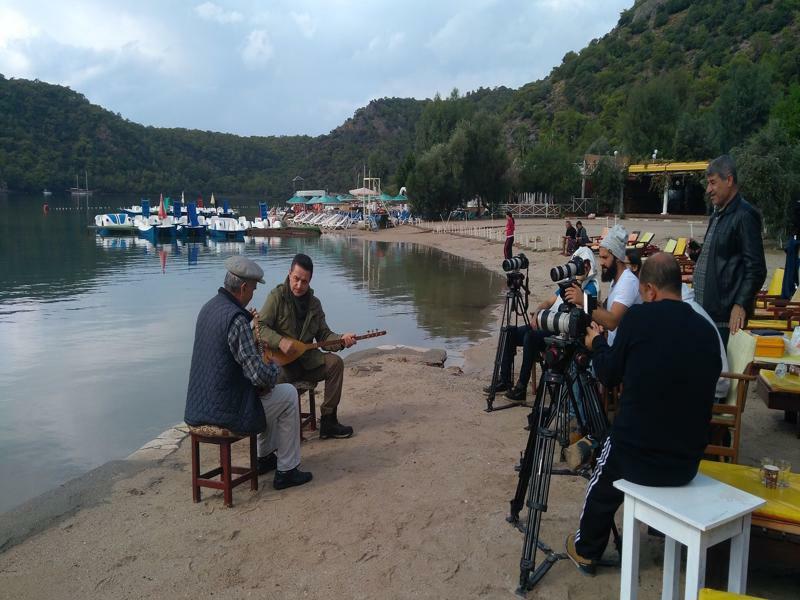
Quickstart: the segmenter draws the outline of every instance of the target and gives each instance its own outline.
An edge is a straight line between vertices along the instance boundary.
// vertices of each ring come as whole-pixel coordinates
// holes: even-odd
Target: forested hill
[[[367,159],[387,165],[398,162],[413,141],[414,126],[425,104],[411,99],[385,99],[373,101],[328,135],[320,136],[246,137],[196,130],[145,127],[88,102],[84,96],[67,88],[38,81],[7,79],[0,76],[0,182],[5,181],[11,190],[63,190],[75,185],[75,175],[88,169],[91,187],[105,191],[127,191],[192,190],[206,193],[213,189],[223,193],[242,192],[270,198],[288,198],[292,190],[292,178],[299,174],[306,177],[306,186],[344,190],[360,185],[360,175]]]
[[[298,174],[306,177],[306,186],[341,191],[357,185],[364,164],[394,189],[407,183],[413,199],[424,212],[436,212],[476,195],[493,201],[509,190],[550,191],[563,198],[577,192],[575,163],[585,153],[611,154],[615,150],[635,160],[650,155],[655,148],[664,159],[706,158],[730,150],[770,182],[762,194],[784,198],[799,188],[793,165],[800,166],[800,61],[799,0],[639,0],[622,13],[616,28],[577,53],[569,52],[548,77],[515,90],[504,88],[488,89],[426,101],[388,98],[374,101],[325,136],[246,137],[192,130],[143,127],[92,104],[73,90],[36,81],[0,79],[0,186],[4,180],[10,189],[63,189],[73,184],[75,174],[88,168],[91,186],[108,191],[215,190],[221,193],[241,192],[279,200],[291,193],[291,179]],[[615,173],[605,173],[606,189],[618,190]],[[596,190],[605,189],[599,173]],[[780,218],[780,202],[772,218]]]

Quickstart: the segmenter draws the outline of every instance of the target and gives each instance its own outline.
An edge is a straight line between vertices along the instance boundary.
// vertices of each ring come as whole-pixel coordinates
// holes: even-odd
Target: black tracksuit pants
[[[624,500],[624,494],[612,486],[615,480],[624,478],[619,460],[618,453],[613,452],[611,436],[609,436],[603,447],[594,472],[587,489],[583,510],[581,514],[579,528],[576,534],[576,550],[582,557],[590,559],[599,559],[606,548],[614,519],[614,515]]]

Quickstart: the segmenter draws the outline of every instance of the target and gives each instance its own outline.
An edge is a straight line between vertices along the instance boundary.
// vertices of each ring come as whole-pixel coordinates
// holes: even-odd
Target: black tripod
[[[510,504],[510,513],[507,520],[521,529],[525,535],[520,565],[519,594],[523,594],[532,589],[556,561],[567,556],[556,552],[539,540],[542,513],[547,511],[551,474],[576,474],[568,470],[553,470],[555,443],[559,441],[562,451],[569,445],[571,411],[577,422],[579,433],[601,444],[607,435],[609,425],[597,395],[593,380],[588,370],[589,357],[585,352],[578,350],[576,342],[560,337],[548,337],[546,341],[545,363],[547,367],[538,383],[536,397],[529,417],[530,433],[521,463],[516,493]],[[524,527],[520,527],[519,516],[527,490],[528,521]],[[544,561],[536,568],[536,550],[544,552]],[[619,534],[614,526],[613,533],[615,546],[620,549]],[[580,392],[578,399],[573,393],[573,386],[577,386]],[[588,476],[588,470],[584,470],[583,475]]]
[[[526,326],[530,325],[529,317],[527,312],[528,306],[529,289],[525,284],[526,275],[516,270],[507,274],[507,284],[508,288],[501,320],[504,325],[501,326],[491,382],[487,394],[487,407],[484,412],[489,412],[505,409],[523,404],[516,402],[511,402],[495,407],[494,402],[496,394],[496,388],[500,381],[500,374],[506,352],[514,352],[509,343],[509,332],[511,327],[519,326],[520,316]],[[512,317],[515,322],[512,326]]]

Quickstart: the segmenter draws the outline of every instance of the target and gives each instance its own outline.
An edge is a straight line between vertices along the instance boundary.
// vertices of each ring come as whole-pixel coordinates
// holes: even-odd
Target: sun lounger
[[[669,239],[664,247],[663,251],[666,253],[670,254],[674,254],[675,249],[677,245],[677,241],[673,239]]]

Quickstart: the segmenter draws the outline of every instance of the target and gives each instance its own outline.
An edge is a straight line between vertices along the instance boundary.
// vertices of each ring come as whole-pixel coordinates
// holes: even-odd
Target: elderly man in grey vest
[[[239,256],[228,258],[225,264],[227,271],[223,288],[201,308],[197,321],[184,419],[188,425],[216,425],[241,434],[258,433],[258,471],[261,475],[276,469],[273,487],[279,489],[306,484],[312,479],[312,473],[300,471],[299,421],[297,414],[297,392],[291,384],[276,384],[278,369],[274,363],[265,363],[256,342],[250,323],[253,317],[246,307],[251,300],[258,283],[264,283],[262,269],[252,260]]]

